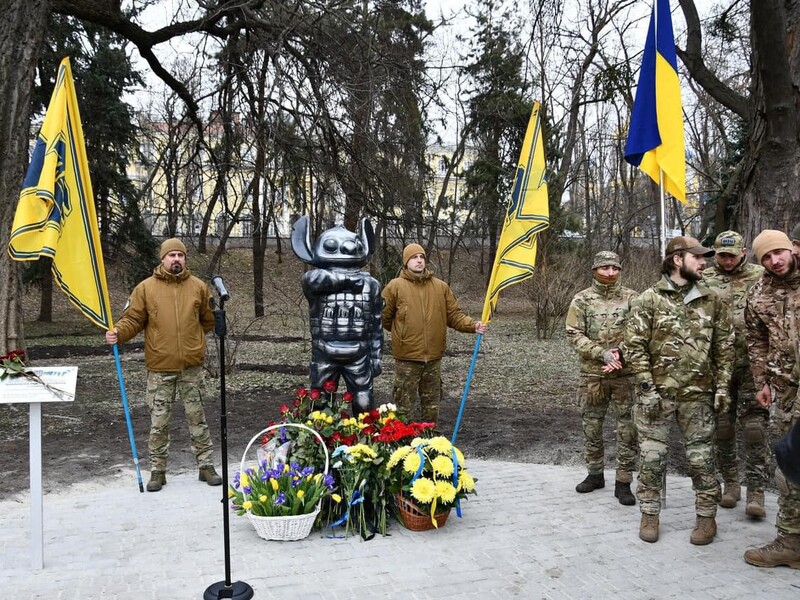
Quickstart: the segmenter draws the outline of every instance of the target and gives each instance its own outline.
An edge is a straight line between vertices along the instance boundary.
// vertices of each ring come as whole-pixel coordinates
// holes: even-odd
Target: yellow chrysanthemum
[[[424,504],[432,502],[436,495],[436,487],[433,481],[427,478],[421,477],[414,481],[411,487],[411,493],[413,498],[417,501]]]
[[[334,420],[332,416],[328,416],[325,418],[325,422],[328,424],[332,424]]]
[[[474,491],[475,487],[475,483],[474,479],[467,471],[462,469],[459,474],[459,489],[461,489],[468,493]]]
[[[426,444],[428,440],[424,438],[416,437],[414,438],[413,438],[410,444],[411,447],[415,448],[421,444]]]
[[[411,446],[404,446],[395,450],[390,457],[387,464],[387,468],[392,468],[396,465],[412,451]]]
[[[403,470],[408,473],[414,473],[418,470],[421,463],[420,455],[415,452],[407,455],[403,461]]]
[[[465,464],[465,460],[464,456],[460,450],[456,447],[454,446],[453,448],[455,451],[459,466],[463,466]]]
[[[242,508],[245,510],[250,510],[252,507],[252,502],[248,500],[244,502],[243,501]]]
[[[437,453],[442,454],[449,455],[452,448],[452,444],[446,437],[442,436],[438,436],[430,439],[428,443]]]
[[[452,476],[454,469],[452,459],[447,456],[441,455],[434,458],[431,462],[433,469],[437,476],[442,475],[440,476],[448,477]]]
[[[370,447],[363,443],[359,443],[350,448],[350,454],[358,459],[367,460],[371,460],[377,457],[376,452]]]
[[[435,490],[436,496],[440,499],[442,503],[451,503],[455,501],[456,491],[455,487],[449,481],[435,481]]]

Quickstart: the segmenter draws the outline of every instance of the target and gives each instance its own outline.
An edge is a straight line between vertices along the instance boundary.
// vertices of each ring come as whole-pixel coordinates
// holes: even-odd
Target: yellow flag
[[[533,107],[521,152],[513,189],[497,250],[482,313],[482,321],[487,324],[493,316],[500,291],[533,276],[536,258],[537,234],[549,226],[549,213],[547,184],[544,180],[545,172],[545,160],[540,117],[540,105],[537,101]]]
[[[9,256],[14,260],[29,261],[47,255],[53,259],[52,270],[56,283],[83,314],[100,327],[111,329],[113,325],[93,195],[80,118],[69,58],[64,58],[59,67],[56,84],[36,144],[24,182],[13,224],[8,249]]]

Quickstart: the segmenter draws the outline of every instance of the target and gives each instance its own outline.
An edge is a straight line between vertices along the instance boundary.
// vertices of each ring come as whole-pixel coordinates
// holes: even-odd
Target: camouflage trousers
[[[716,459],[718,471],[725,482],[739,482],[739,461],[736,428],[737,421],[742,430],[745,465],[745,485],[749,491],[763,491],[769,476],[768,463],[770,449],[767,434],[769,411],[759,405],[755,398],[756,389],[748,366],[735,368],[731,382],[731,409],[726,413],[718,415],[716,438]]]
[[[148,443],[151,471],[166,471],[170,439],[169,426],[172,408],[176,395],[182,401],[188,424],[192,449],[199,467],[212,466],[213,447],[202,404],[202,390],[204,378],[203,368],[198,366],[188,368],[181,372],[148,372],[146,399],[150,411],[151,425]]]
[[[662,478],[666,470],[671,419],[673,415],[682,434],[687,460],[695,494],[695,508],[697,516],[714,517],[721,494],[720,485],[715,475],[714,440],[716,420],[711,396],[707,400],[679,401],[665,398],[661,400],[661,412],[654,418],[648,418],[638,403],[634,405],[633,414],[639,438],[640,450],[637,495],[642,513],[656,515],[660,513],[661,503]]]
[[[441,360],[427,361],[428,362],[400,360],[395,360],[395,375],[393,393],[393,401],[397,408],[399,413],[411,421],[416,420],[416,400],[418,395],[422,421],[438,423],[439,407],[442,395],[441,370]]]
[[[783,477],[781,470],[777,467],[775,475],[779,493],[778,500],[778,513],[776,519],[776,527],[781,533],[800,535],[800,488],[794,485]],[[775,389],[777,397],[775,416],[781,437],[785,436],[796,422],[800,422],[800,400],[797,389],[791,387],[784,390]]]
[[[603,435],[604,420],[610,406],[616,419],[616,435],[617,457],[616,481],[630,484],[635,467],[638,450],[636,429],[634,425],[631,412],[634,396],[631,381],[628,377],[610,378],[591,376],[582,376],[577,395],[582,417],[582,427],[584,435],[584,454],[589,474],[597,475],[603,474],[605,463],[605,455]]]

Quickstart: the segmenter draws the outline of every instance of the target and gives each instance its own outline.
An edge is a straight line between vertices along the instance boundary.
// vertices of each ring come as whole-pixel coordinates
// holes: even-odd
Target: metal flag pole
[[[119,352],[117,343],[113,343],[113,350],[122,401],[133,459],[139,489],[140,493],[144,493],[143,483],[133,429],[124,381]]]
[[[220,427],[221,431],[222,477],[223,482],[222,491],[224,558],[225,579],[214,583],[207,588],[203,596],[204,600],[217,600],[223,598],[230,598],[236,600],[250,600],[254,595],[254,591],[250,585],[243,581],[231,582],[229,521],[228,492],[227,416],[226,402],[225,357],[226,320],[224,306],[225,301],[229,299],[229,295],[223,284],[221,276],[212,276],[212,282],[219,295],[219,308],[214,310],[215,324],[215,333],[219,340],[220,398]]]
[[[660,253],[662,261],[666,254],[666,218],[665,199],[664,184],[663,169],[659,168],[659,182],[660,204],[660,218],[661,222],[660,233]],[[666,508],[667,502],[667,465],[665,465],[662,475],[661,495],[660,495],[662,508]]]

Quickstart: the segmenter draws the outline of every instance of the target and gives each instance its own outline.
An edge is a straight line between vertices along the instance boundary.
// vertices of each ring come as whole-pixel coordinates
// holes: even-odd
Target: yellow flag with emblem
[[[112,330],[113,324],[95,207],[77,99],[69,59],[64,57],[59,67],[56,83],[29,165],[13,223],[8,249],[9,256],[16,261],[32,261],[46,255],[52,258],[52,273],[57,284],[80,311],[96,325]]]

